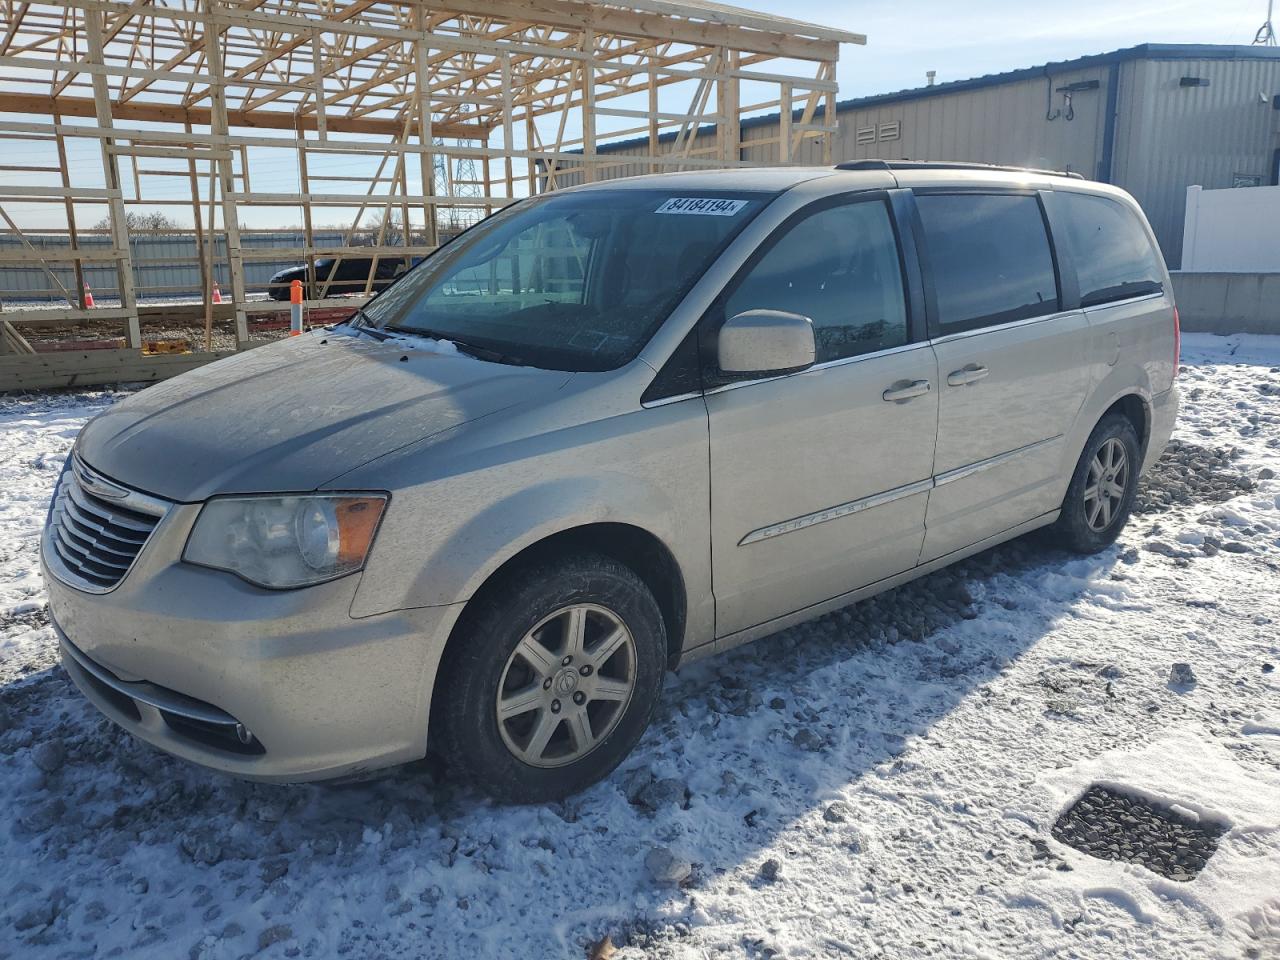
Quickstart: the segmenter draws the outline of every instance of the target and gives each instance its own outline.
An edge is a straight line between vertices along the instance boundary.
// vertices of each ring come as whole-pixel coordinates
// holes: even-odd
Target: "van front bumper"
[[[348,613],[359,575],[301,590],[268,592],[227,574],[179,563],[148,570],[146,549],[140,563],[115,590],[97,596],[78,591],[44,570],[53,621],[60,638],[64,667],[83,694],[109,718],[139,738],[184,759],[245,779],[292,782],[345,777],[424,756],[431,694],[441,654],[462,604],[407,610],[356,619]]]

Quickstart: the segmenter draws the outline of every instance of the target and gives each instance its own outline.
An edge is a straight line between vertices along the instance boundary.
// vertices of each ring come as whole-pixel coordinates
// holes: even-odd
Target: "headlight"
[[[362,569],[388,498],[383,494],[302,494],[276,497],[230,497],[211,500],[201,510],[184,550],[183,561],[231,572],[252,583],[269,588],[293,588],[324,582]]]

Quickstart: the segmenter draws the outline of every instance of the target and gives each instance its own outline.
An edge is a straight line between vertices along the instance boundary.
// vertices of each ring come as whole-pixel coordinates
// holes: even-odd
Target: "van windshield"
[[[412,332],[455,341],[490,358],[559,370],[584,371],[613,369],[633,359],[708,266],[775,193],[700,190],[685,193],[629,189],[604,189],[548,195],[516,204],[477,225],[430,256],[366,307],[365,321],[388,331]]]

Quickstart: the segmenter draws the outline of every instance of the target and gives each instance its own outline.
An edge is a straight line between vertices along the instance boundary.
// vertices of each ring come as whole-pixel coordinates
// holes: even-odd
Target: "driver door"
[[[922,547],[938,417],[936,360],[909,303],[920,299],[909,290],[899,230],[888,193],[876,193],[824,200],[803,210],[777,231],[728,287],[707,319],[712,331],[728,317],[753,309],[782,310],[811,318],[816,340],[816,365],[800,373],[745,382],[729,382],[706,391],[710,438],[712,564],[718,638],[821,602],[914,567]]]

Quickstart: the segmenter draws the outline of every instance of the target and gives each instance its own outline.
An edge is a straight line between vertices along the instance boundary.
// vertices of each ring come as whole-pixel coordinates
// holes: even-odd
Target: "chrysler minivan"
[[[1040,527],[1073,552],[1104,550],[1125,526],[1139,476],[1164,449],[1175,420],[1179,329],[1168,274],[1142,211],[1122,190],[1064,175],[1019,169],[865,161],[831,169],[747,169],[640,177],[555,191],[511,205],[437,250],[345,324],[242,353],[132,395],[82,430],[55,491],[41,550],[65,667],[85,695],[112,720],[163,750],[233,775],[276,782],[352,777],[438,751],[457,772],[504,801],[559,798],[607,775],[643,735],[667,670],[843,606]]]

